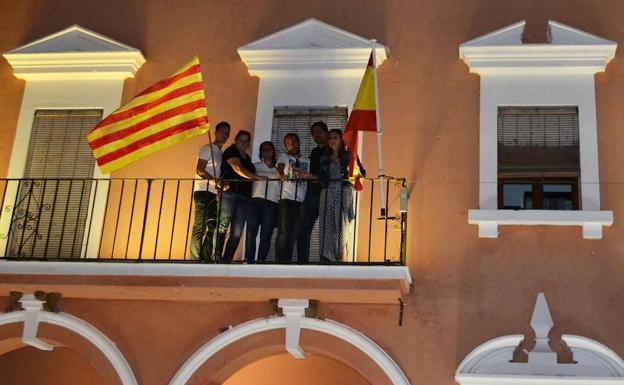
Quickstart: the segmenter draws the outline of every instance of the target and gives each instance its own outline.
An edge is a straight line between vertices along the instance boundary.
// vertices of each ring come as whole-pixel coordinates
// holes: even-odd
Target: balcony
[[[395,303],[409,288],[411,281],[405,262],[407,199],[404,178],[362,179],[364,191],[352,194],[353,215],[341,260],[329,263],[319,258],[325,237],[318,219],[312,231],[309,261],[303,263],[297,262],[296,256],[285,262],[275,251],[276,229],[273,233],[268,257],[264,262],[244,263],[244,238],[240,243],[236,256],[230,263],[207,263],[192,259],[190,250],[194,214],[193,191],[195,179],[0,179],[0,196],[3,203],[0,222],[0,289],[28,291],[36,290],[61,291],[66,295],[84,298],[137,299],[157,299],[171,296],[173,286],[176,297],[185,300],[229,300],[262,300],[284,296],[320,299],[339,302]],[[386,193],[385,216],[380,216],[380,189]]]

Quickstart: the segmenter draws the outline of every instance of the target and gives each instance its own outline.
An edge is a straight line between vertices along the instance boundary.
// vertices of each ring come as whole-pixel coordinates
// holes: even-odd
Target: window
[[[524,44],[523,39],[526,22],[522,21],[476,38],[460,45],[460,58],[468,65],[470,72],[480,75],[479,132],[479,207],[468,211],[468,223],[479,226],[479,238],[497,238],[499,226],[582,226],[584,239],[602,239],[602,227],[613,224],[613,211],[601,209],[596,104],[594,74],[605,71],[610,60],[614,59],[617,43],[551,20],[547,29],[548,44]]]
[[[271,141],[275,144],[278,154],[286,152],[283,141],[284,136],[288,133],[295,133],[299,136],[300,142],[300,151],[303,156],[309,157],[312,149],[316,146],[310,133],[310,127],[314,122],[321,121],[325,122],[330,130],[336,128],[344,131],[348,117],[347,107],[274,107]],[[318,219],[313,228],[310,241],[310,261],[318,261],[320,254],[320,245],[321,245]],[[276,232],[275,230],[271,244],[271,249],[268,256],[268,260],[274,260],[275,256],[274,248]],[[296,256],[296,247],[294,253]],[[349,249],[353,251],[353,247]]]
[[[40,110],[35,113],[24,176],[24,180],[20,182],[16,203],[16,212],[28,213],[25,215],[15,215],[15,221],[12,225],[9,256],[45,257],[50,256],[65,258],[74,256],[81,251],[91,192],[91,183],[89,179],[93,177],[94,157],[85,139],[87,132],[98,123],[102,116],[102,110]]]
[[[310,127],[312,123],[319,121],[325,122],[330,130],[336,128],[342,130],[345,128],[348,117],[347,107],[319,107],[315,108],[297,107],[276,107],[274,109],[271,139],[276,147],[278,154],[285,152],[283,140],[284,136],[289,133],[296,133],[299,137],[301,154],[309,157],[311,151],[316,145],[313,140],[310,133]]]
[[[579,210],[579,185],[580,169],[578,107],[499,107],[497,127],[498,159],[498,202],[499,209],[514,209]]]

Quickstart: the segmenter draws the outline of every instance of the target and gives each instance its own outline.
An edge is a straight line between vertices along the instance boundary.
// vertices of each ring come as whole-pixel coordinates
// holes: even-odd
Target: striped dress
[[[352,235],[352,223],[354,218],[353,201],[353,188],[351,184],[339,180],[342,175],[341,163],[338,159],[329,163],[328,176],[330,180],[321,192],[320,203],[320,230],[322,257],[333,262],[339,262],[343,260],[343,256],[346,257],[346,250]]]

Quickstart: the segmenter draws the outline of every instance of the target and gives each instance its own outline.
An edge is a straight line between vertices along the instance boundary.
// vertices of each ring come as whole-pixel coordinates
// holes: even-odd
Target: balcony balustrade
[[[194,217],[193,191],[197,180],[191,179],[84,179],[61,178],[57,179],[0,179],[0,259],[26,261],[30,260],[104,262],[108,261],[200,263],[205,261],[192,259],[190,250]],[[334,264],[373,265],[405,265],[407,189],[404,179],[387,177],[382,179],[362,179],[363,191],[351,193],[349,188],[337,190],[350,194],[353,209],[348,231],[343,231],[341,221],[337,230],[349,237],[343,241],[342,257]],[[321,258],[323,247],[329,236],[319,222],[327,213],[322,209],[312,231],[308,264],[328,263]],[[275,250],[275,238],[278,229],[274,229],[268,258],[262,263],[272,264],[282,260]],[[326,199],[325,210],[348,210],[341,204],[346,200],[340,199]],[[244,238],[238,248],[238,255],[229,263],[243,263]],[[380,207],[380,185],[387,196],[385,207]],[[348,181],[325,181],[324,186],[335,184],[347,186]],[[222,214],[220,201],[217,205],[217,227]],[[288,263],[297,264],[296,254]],[[302,180],[300,184],[322,183]],[[323,188],[320,194],[328,194],[329,188]],[[279,180],[268,181],[282,186]],[[386,215],[380,216],[383,208]],[[227,185],[233,181],[222,181]]]

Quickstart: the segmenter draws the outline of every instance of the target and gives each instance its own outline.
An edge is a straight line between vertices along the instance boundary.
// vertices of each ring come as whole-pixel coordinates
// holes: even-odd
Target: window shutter
[[[15,205],[16,213],[31,213],[20,218],[19,214],[12,225],[11,244],[11,256],[22,257],[50,257],[71,258],[80,256],[85,223],[88,212],[91,183],[95,161],[86,139],[87,133],[101,120],[102,110],[40,110],[35,113],[29,146],[27,162]]]
[[[310,127],[314,122],[321,121],[325,122],[330,130],[334,128],[344,130],[347,122],[347,107],[341,107],[315,108],[295,107],[277,107],[274,109],[272,133],[272,141],[275,145],[278,153],[284,153],[285,149],[283,141],[284,136],[289,133],[295,133],[299,136],[301,153],[305,156],[309,156],[312,149],[316,146],[310,134]]]
[[[498,171],[499,177],[521,176],[529,176],[533,177],[542,176],[563,176],[578,177],[580,173],[579,134],[578,111],[577,107],[499,107],[498,114]]]

